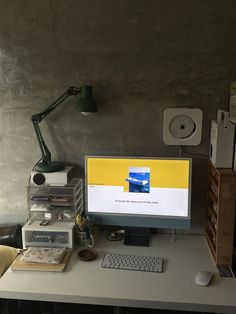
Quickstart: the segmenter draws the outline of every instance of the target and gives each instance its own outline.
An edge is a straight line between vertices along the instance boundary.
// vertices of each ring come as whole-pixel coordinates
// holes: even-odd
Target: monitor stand
[[[126,229],[125,227],[125,232],[124,245],[143,246],[149,246],[150,238],[150,232],[149,228],[131,227],[127,227]]]

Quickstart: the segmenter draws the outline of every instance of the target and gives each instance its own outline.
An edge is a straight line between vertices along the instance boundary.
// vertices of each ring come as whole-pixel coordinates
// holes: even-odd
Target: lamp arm
[[[40,148],[42,156],[42,159],[44,163],[49,163],[51,160],[51,154],[42,136],[41,129],[40,131],[39,124],[37,123],[33,123],[33,125],[37,138]]]
[[[31,120],[33,125],[40,148],[42,156],[42,159],[43,163],[49,163],[51,160],[51,154],[47,146],[44,141],[39,125],[40,122],[51,112],[55,109],[70,96],[75,95],[82,92],[82,88],[73,87],[69,87],[67,91],[58,98],[50,105],[43,111],[40,113],[35,114],[31,116]]]
[[[38,123],[42,120],[51,112],[55,109],[70,96],[75,95],[82,92],[82,88],[72,87],[71,87],[67,89],[67,91],[58,98],[44,110],[40,113],[35,114],[31,116],[31,119],[33,123]]]

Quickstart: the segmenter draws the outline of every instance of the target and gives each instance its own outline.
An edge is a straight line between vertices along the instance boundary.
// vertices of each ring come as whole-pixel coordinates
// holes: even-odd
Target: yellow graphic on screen
[[[124,191],[129,192],[129,183],[126,178],[129,178],[130,169],[137,168],[148,168],[150,173],[150,188],[180,188],[187,189],[189,186],[189,174],[190,160],[171,160],[166,159],[161,160],[149,159],[136,159],[128,158],[124,159],[116,158],[99,158],[87,158],[88,170],[87,179],[89,185],[121,186],[124,186]]]

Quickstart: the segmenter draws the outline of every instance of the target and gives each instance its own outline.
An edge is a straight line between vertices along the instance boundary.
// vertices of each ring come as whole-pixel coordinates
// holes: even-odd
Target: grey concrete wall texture
[[[185,148],[186,152],[197,155],[183,155],[193,158],[193,188],[192,195],[195,206],[193,206],[193,230],[201,230],[204,219],[204,202],[206,194],[206,180],[207,158],[199,155],[207,155],[208,151],[211,120],[216,118],[217,109],[229,110],[229,88],[231,81],[236,80],[236,2],[232,0],[39,0],[0,0],[0,188],[0,223],[25,223],[28,214],[26,189],[32,168],[41,156],[30,119],[31,115],[44,109],[70,86],[78,86],[91,83],[94,87],[94,95],[99,105],[99,112],[95,115],[85,117],[75,110],[76,96],[69,99],[40,124],[46,142],[52,153],[52,159],[75,164],[80,175],[83,175],[84,161],[84,154],[144,156],[178,156],[179,147],[165,145],[162,140],[163,112],[165,108],[174,107],[200,108],[203,112],[203,137],[200,145]]]

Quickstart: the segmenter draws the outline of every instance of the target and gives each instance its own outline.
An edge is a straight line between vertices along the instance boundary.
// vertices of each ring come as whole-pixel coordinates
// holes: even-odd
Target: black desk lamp
[[[97,106],[96,102],[92,99],[92,86],[86,85],[81,86],[83,87],[71,87],[62,95],[57,99],[43,111],[40,113],[32,115],[31,118],[40,148],[42,157],[36,165],[35,164],[34,170],[40,172],[54,172],[63,170],[66,167],[60,162],[51,161],[51,154],[42,136],[41,131],[39,127],[39,123],[51,112],[57,107],[66,99],[70,96],[74,96],[81,93],[81,97],[79,99],[77,107],[79,111],[83,114],[88,114],[97,111]]]

